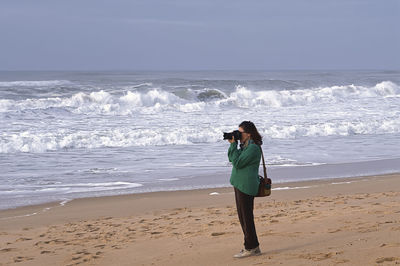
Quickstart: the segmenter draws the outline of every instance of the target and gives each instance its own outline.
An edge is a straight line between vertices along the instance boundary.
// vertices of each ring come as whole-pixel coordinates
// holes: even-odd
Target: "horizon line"
[[[178,72],[182,72],[219,71],[233,71],[231,72],[241,71],[245,72],[249,71],[400,71],[400,69],[390,68],[320,68],[316,69],[310,68],[299,68],[293,69],[287,68],[289,69],[184,69],[186,70],[180,69],[50,69],[16,69],[10,70],[0,69],[0,72],[118,72]]]

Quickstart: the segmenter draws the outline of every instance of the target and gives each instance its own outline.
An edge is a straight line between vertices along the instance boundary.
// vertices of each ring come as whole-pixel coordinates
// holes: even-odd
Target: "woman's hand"
[[[235,142],[234,137],[233,135],[232,138],[233,139],[228,139],[229,143],[231,143]]]

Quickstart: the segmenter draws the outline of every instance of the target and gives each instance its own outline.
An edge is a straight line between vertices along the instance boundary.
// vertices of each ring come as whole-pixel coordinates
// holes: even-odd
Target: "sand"
[[[184,191],[159,192],[95,198],[78,199],[65,203],[52,203],[0,211],[0,265],[209,265],[391,265],[400,264],[400,174],[277,184],[273,187],[297,187],[289,190],[274,190],[271,196],[255,200],[255,221],[262,255],[239,259],[231,257],[243,247],[243,236],[235,208],[233,188],[225,188]]]

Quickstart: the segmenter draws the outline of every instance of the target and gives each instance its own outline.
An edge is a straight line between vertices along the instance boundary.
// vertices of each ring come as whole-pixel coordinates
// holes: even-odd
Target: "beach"
[[[107,265],[320,265],[400,265],[400,174],[383,175],[319,180],[276,184],[270,197],[256,198],[254,211],[256,228],[262,255],[239,259],[232,258],[243,246],[243,236],[237,215],[232,187],[177,191],[170,191],[75,199],[68,202],[55,202],[0,211],[0,265]]]

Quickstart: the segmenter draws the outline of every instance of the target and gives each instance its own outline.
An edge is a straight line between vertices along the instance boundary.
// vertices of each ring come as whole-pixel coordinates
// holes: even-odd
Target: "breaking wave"
[[[201,111],[208,107],[222,107],[226,106],[250,108],[255,107],[265,107],[276,108],[292,106],[301,106],[315,104],[333,103],[372,98],[387,98],[400,96],[400,86],[387,80],[372,87],[366,87],[353,85],[324,87],[296,90],[275,90],[253,91],[245,87],[238,85],[234,91],[228,95],[217,89],[188,90],[177,92],[170,92],[160,89],[151,89],[146,92],[132,91],[126,91],[121,97],[103,90],[91,92],[80,92],[68,97],[56,97],[20,100],[0,99],[0,112],[20,111],[36,109],[63,108],[74,113],[85,113],[129,115],[138,112],[148,112],[164,110],[171,110],[185,112],[194,112]]]
[[[199,143],[215,143],[220,142],[223,128],[216,128],[212,131],[203,132],[197,128],[187,127],[181,127],[179,130],[174,128],[169,130],[161,127],[144,129],[115,128],[106,130],[90,130],[70,132],[64,129],[59,129],[53,132],[46,132],[24,131],[16,133],[3,133],[0,137],[0,153],[28,152],[39,153],[49,151],[64,150],[80,148],[92,149],[106,147],[156,146],[165,145],[189,145]],[[300,137],[334,136],[342,136],[370,134],[383,134],[400,133],[400,118],[380,121],[370,121],[348,122],[344,121],[317,123],[313,124],[297,124],[285,126],[279,125],[273,125],[267,128],[258,127],[261,135],[268,139],[292,139]]]

